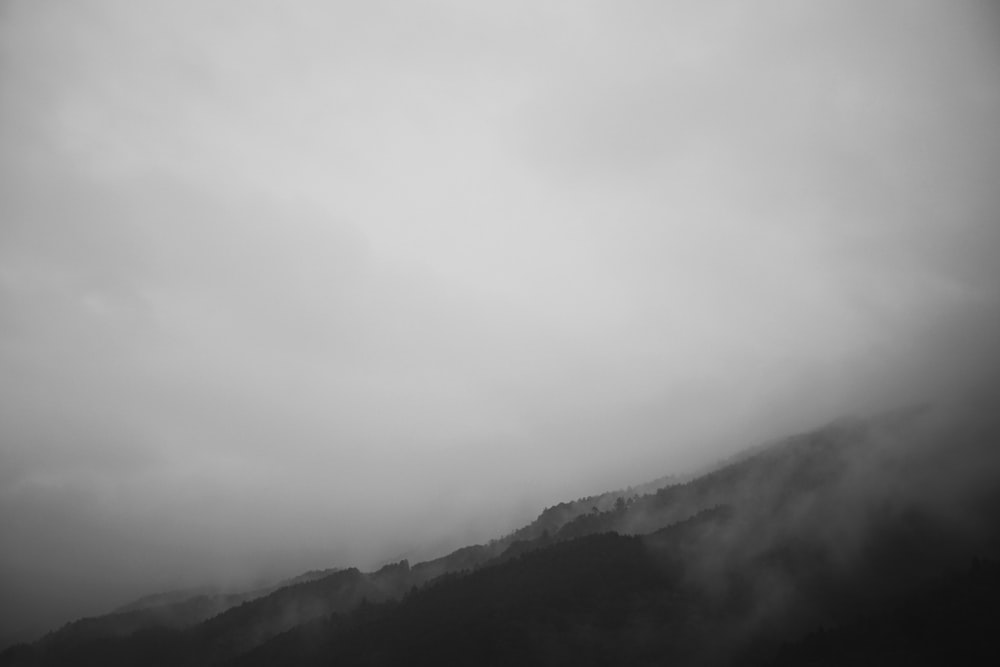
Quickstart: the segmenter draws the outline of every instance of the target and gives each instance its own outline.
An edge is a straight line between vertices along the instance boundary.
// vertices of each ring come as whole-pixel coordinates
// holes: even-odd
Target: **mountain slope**
[[[165,624],[116,638],[55,633],[38,644],[4,652],[0,665],[50,665],[87,663],[183,665],[194,664],[441,664],[456,660],[471,664],[656,664],[669,658],[677,664],[749,664],[817,650],[812,635],[819,628],[851,628],[858,618],[885,618],[936,580],[966,571],[974,557],[1000,557],[1000,411],[956,407],[946,410],[908,410],[867,419],[843,421],[753,451],[701,476],[642,495],[604,494],[547,509],[529,526],[488,544],[471,546],[411,568],[405,561],[373,573],[345,570],[285,587],[182,630]]]

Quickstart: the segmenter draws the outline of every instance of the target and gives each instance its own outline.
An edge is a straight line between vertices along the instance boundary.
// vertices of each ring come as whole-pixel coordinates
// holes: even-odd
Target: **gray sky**
[[[136,2],[7,0],[0,5],[0,536],[0,623],[19,631],[95,612],[149,590],[330,565],[372,565],[415,548],[417,556],[503,532],[547,504],[695,467],[757,440],[971,381],[992,368],[991,337],[998,329],[997,249],[1000,245],[1000,14],[989,2],[704,2],[464,2]]]

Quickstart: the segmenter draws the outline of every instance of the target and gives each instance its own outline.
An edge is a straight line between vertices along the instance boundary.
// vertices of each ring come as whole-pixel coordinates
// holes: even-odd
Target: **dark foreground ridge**
[[[13,647],[0,654],[0,665],[452,665],[861,665],[968,664],[998,651],[993,640],[1000,631],[1000,444],[997,411],[980,407],[902,411],[869,419],[844,421],[755,450],[693,480],[590,497],[548,508],[532,524],[490,543],[466,547],[439,559],[411,566],[406,560],[369,573],[353,569],[309,573],[277,587],[235,595],[158,596],[106,616],[74,622],[33,644]]]

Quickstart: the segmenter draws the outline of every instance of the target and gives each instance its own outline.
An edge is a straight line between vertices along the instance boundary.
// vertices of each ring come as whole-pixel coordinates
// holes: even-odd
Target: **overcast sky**
[[[0,5],[0,621],[16,631],[97,612],[150,590],[334,565],[372,566],[399,554],[423,554],[501,533],[549,504],[697,467],[761,439],[816,425],[849,411],[902,402],[983,373],[997,319],[1000,176],[1000,15],[989,2],[927,1],[716,2],[596,1],[134,2],[5,0]]]

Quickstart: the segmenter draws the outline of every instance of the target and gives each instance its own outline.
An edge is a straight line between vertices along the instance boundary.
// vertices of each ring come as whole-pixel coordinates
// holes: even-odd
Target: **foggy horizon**
[[[99,614],[146,594],[201,585],[240,586],[326,567],[372,568],[398,558],[423,559],[515,529],[555,503],[696,471],[754,445],[860,415],[998,385],[1000,202],[1000,12],[987,2],[553,2],[473,3],[446,1],[340,3],[12,1],[0,5],[0,641],[29,638],[80,616]]]

